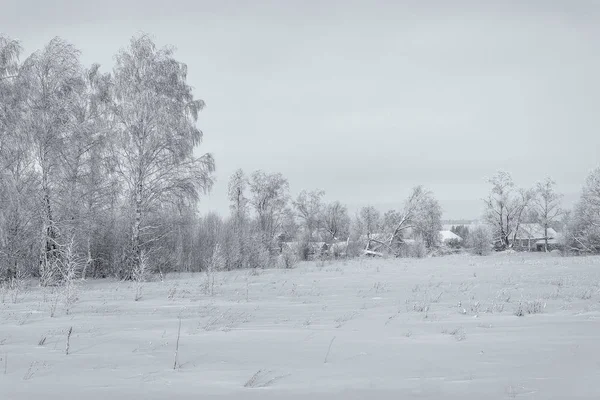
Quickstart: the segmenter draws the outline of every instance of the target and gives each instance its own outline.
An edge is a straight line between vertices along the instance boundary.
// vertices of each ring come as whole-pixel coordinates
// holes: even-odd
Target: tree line
[[[147,272],[190,271],[287,266],[315,255],[337,256],[423,256],[439,249],[442,209],[432,192],[419,185],[396,208],[383,213],[368,205],[351,216],[346,206],[338,201],[326,202],[324,190],[303,191],[292,199],[287,179],[278,173],[237,171],[229,178],[228,193],[230,212],[228,216],[198,214],[198,200],[213,186],[215,163],[211,154],[196,155],[204,134],[195,125],[205,102],[195,97],[187,81],[187,65],[175,59],[173,47],[158,47],[148,35],[138,35],[117,53],[111,72],[104,72],[98,64],[82,66],[78,49],[58,37],[24,59],[20,42],[0,35],[0,278],[9,279],[22,275],[38,276],[42,285],[59,284],[76,271],[81,278],[113,276],[130,280]],[[461,228],[460,236],[470,237],[469,245],[485,250],[491,242],[508,249],[524,222],[537,223],[544,229],[547,247],[549,227],[562,231],[565,250],[581,252],[600,252],[600,167],[587,178],[580,200],[572,211],[564,210],[553,180],[549,178],[529,189],[517,188],[508,172],[500,172],[488,180],[492,187],[489,196],[484,199],[486,227],[470,233]]]
[[[381,256],[406,257],[418,257],[453,253],[452,247],[465,248],[476,254],[485,255],[493,249],[504,250],[511,248],[526,224],[539,227],[536,240],[542,239],[545,251],[558,247],[566,253],[596,253],[600,251],[600,167],[591,172],[584,185],[580,199],[572,211],[564,208],[554,180],[548,177],[529,188],[518,188],[509,173],[500,171],[487,180],[491,187],[489,194],[483,199],[484,211],[480,224],[473,229],[460,224],[451,229],[462,238],[462,242],[442,242],[442,208],[432,192],[421,186],[413,188],[406,199],[399,201],[399,208],[382,213],[373,206],[362,207],[352,216],[345,205],[338,201],[324,202],[325,192],[321,190],[302,191],[294,198],[290,197],[288,181],[280,174],[256,171],[248,176],[240,169],[231,176],[228,187],[230,215],[223,218],[215,213],[200,219],[198,224],[205,233],[199,238],[204,254],[197,265],[209,268],[215,248],[228,256],[217,258],[222,260],[221,269],[252,268],[268,265],[288,266],[298,260],[307,260],[310,256],[333,257]],[[552,238],[549,234],[550,228],[560,233],[558,238]]]
[[[210,216],[211,220],[219,221],[223,233],[213,237],[222,237],[220,248],[225,249],[232,259],[227,268],[237,268],[252,267],[280,262],[289,265],[291,260],[305,260],[312,255],[325,255],[329,257],[390,254],[398,256],[410,249],[408,238],[415,239],[422,249],[432,249],[439,244],[442,210],[432,193],[421,186],[414,188],[399,210],[390,210],[382,214],[373,206],[362,207],[354,216],[350,215],[346,206],[338,201],[324,202],[325,191],[321,190],[303,190],[294,198],[290,197],[288,181],[280,174],[256,171],[248,176],[242,170],[238,170],[230,178],[228,189],[231,213],[229,217],[222,219],[216,215]],[[266,257],[257,264],[248,260],[248,248]]]
[[[585,181],[581,191],[580,197],[572,209],[565,208],[562,203],[563,195],[556,190],[556,183],[552,178],[548,177],[529,188],[519,188],[514,182],[510,173],[501,170],[487,180],[491,187],[490,193],[483,200],[484,204],[483,227],[477,230],[478,238],[473,239],[480,244],[478,252],[484,254],[483,243],[491,243],[499,250],[505,250],[513,247],[524,224],[532,224],[539,227],[542,233],[537,239],[543,240],[544,251],[548,251],[552,248],[561,249],[564,253],[591,254],[600,252],[600,167],[592,170]],[[468,238],[474,234],[465,226],[458,225],[452,228],[453,232],[464,238]],[[549,228],[559,233],[553,246],[549,246]],[[490,237],[484,241],[481,237]]]
[[[441,208],[431,193],[420,186],[415,188],[401,209],[381,215],[374,207],[364,207],[352,219],[345,205],[337,201],[325,203],[323,190],[303,191],[295,198],[291,199],[288,181],[281,174],[256,171],[247,176],[240,169],[230,178],[228,194],[231,212],[226,218],[215,214],[199,215],[196,210],[200,196],[212,188],[216,163],[210,154],[195,155],[203,137],[195,122],[205,103],[196,98],[187,82],[187,66],[175,59],[173,47],[159,48],[148,35],[132,37],[127,46],[118,51],[111,72],[106,72],[98,65],[82,66],[79,50],[61,38],[54,38],[43,48],[23,58],[20,42],[0,35],[0,276],[4,279],[30,275],[38,277],[42,285],[60,284],[76,270],[82,278],[115,276],[121,279],[135,279],[147,272],[186,271],[265,267],[283,263],[288,266],[326,248],[337,255],[357,255],[363,252],[400,254],[408,232],[418,239],[422,249],[435,247],[440,226]]]

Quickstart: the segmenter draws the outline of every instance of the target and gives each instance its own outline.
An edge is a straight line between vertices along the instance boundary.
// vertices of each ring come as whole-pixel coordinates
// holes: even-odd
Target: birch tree
[[[515,240],[522,221],[526,214],[526,210],[533,198],[533,191],[524,189],[517,189],[511,176],[508,172],[500,171],[487,180],[492,186],[492,190],[488,197],[484,201],[486,207],[484,217],[493,229],[495,238],[494,239],[500,242],[503,248],[508,248],[511,244],[511,237]]]
[[[242,268],[248,264],[249,229],[248,213],[249,201],[246,194],[249,181],[242,169],[237,169],[230,178],[228,185],[228,197],[230,202],[231,218],[232,225],[230,234],[233,235],[233,243],[229,252],[231,268]]]
[[[563,212],[560,206],[562,195],[556,192],[555,187],[556,183],[552,178],[548,177],[542,182],[538,182],[536,185],[536,195],[533,200],[533,209],[538,223],[544,230],[544,248],[547,253],[548,250],[548,228],[562,216]]]
[[[10,280],[16,277],[19,272],[36,273],[33,269],[39,259],[39,208],[37,187],[39,182],[38,177],[33,168],[31,160],[27,155],[26,144],[22,140],[13,141],[11,148],[5,147],[4,154],[0,154],[2,165],[0,172],[0,281],[3,275]]]
[[[515,210],[511,198],[514,188],[514,183],[510,174],[501,171],[487,181],[492,185],[492,190],[488,198],[484,200],[486,206],[485,217],[489,224],[494,227],[494,233],[497,239],[502,242],[503,247],[508,247]]]
[[[26,96],[20,122],[20,134],[30,139],[32,145],[34,165],[40,176],[39,197],[42,222],[42,239],[40,255],[40,268],[41,284],[44,285],[61,278],[57,267],[60,263],[59,224],[57,217],[57,199],[60,193],[58,187],[61,181],[61,173],[64,166],[61,153],[65,147],[69,146],[68,139],[74,124],[74,109],[79,94],[85,86],[82,76],[82,70],[79,60],[79,52],[70,44],[59,38],[55,38],[42,50],[33,54],[24,62],[19,78]]]
[[[196,202],[200,194],[211,189],[214,164],[212,156],[207,154],[198,157],[193,153],[202,141],[202,133],[196,126],[199,112],[204,108],[204,101],[194,98],[191,87],[187,83],[187,66],[174,58],[174,49],[170,47],[158,48],[148,35],[132,37],[128,47],[117,54],[114,70],[114,96],[112,110],[117,136],[113,149],[118,173],[126,186],[127,196],[133,216],[130,223],[130,251],[127,268],[120,275],[129,279],[132,269],[139,265],[142,249],[156,244],[160,239],[159,228],[148,223],[150,214],[157,212],[165,204],[174,204],[178,201]]]
[[[21,200],[17,198],[18,183],[14,180],[19,176],[15,174],[20,154],[18,135],[15,135],[15,128],[18,100],[15,78],[19,70],[19,56],[22,50],[18,41],[0,35],[0,281],[13,278],[16,271],[19,256],[15,240],[18,236],[12,224],[19,224],[18,209]]]
[[[58,188],[65,195],[58,198],[66,231],[73,239],[70,245],[77,251],[85,254],[80,256],[86,260],[80,275],[84,280],[88,270],[100,257],[97,244],[103,222],[109,219],[109,205],[114,204],[117,196],[115,178],[109,165],[109,141],[111,137],[110,111],[111,101],[111,78],[109,74],[101,73],[99,64],[95,64],[83,72],[84,85],[78,95],[73,107],[73,125],[66,139],[68,145],[63,147],[60,152],[63,169]]]

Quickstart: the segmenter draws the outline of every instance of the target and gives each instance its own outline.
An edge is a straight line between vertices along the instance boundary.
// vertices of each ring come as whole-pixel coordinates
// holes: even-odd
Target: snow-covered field
[[[110,281],[89,281],[78,284],[78,300],[67,315],[59,297],[54,317],[49,316],[57,297],[33,284],[19,293],[1,292],[0,296],[0,400],[27,399],[255,399],[508,399],[600,399],[600,258],[564,258],[541,254],[499,254],[488,257],[456,256],[426,259],[374,260],[301,264],[293,270],[232,271],[215,274],[213,293],[206,286],[206,274],[171,275],[163,282],[144,283],[141,300],[134,302],[135,284]],[[177,368],[173,370],[179,320],[181,325]],[[72,327],[69,355],[65,354],[67,331]]]

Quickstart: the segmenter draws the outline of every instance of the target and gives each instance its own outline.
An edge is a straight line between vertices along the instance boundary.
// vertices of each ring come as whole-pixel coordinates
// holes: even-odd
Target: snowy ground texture
[[[600,399],[600,258],[564,258],[541,254],[498,254],[488,257],[456,256],[418,260],[362,260],[301,264],[293,270],[232,271],[215,274],[212,289],[205,274],[167,276],[164,281],[145,283],[140,301],[135,301],[135,284],[110,281],[89,281],[78,284],[78,299],[67,315],[62,297],[32,284],[19,292],[0,292],[0,399],[206,399],[500,399]],[[181,328],[177,369],[173,369],[179,319]],[[67,332],[71,327],[70,352],[65,354]]]

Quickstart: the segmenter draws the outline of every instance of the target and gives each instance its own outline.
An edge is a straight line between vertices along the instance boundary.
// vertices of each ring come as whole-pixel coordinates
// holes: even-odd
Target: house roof
[[[442,242],[445,242],[451,240],[455,240],[462,241],[462,238],[449,230],[443,230],[439,232]]]
[[[538,224],[530,223],[525,224],[520,224],[518,232],[515,239],[543,239],[545,236],[544,232],[544,228]],[[554,238],[557,236],[557,232],[553,228],[548,228],[548,238]]]
[[[555,245],[560,244],[559,240],[554,238],[552,239],[548,239],[548,244],[553,245]],[[545,240],[543,239],[541,239],[536,241],[536,245],[541,245],[545,244]]]

